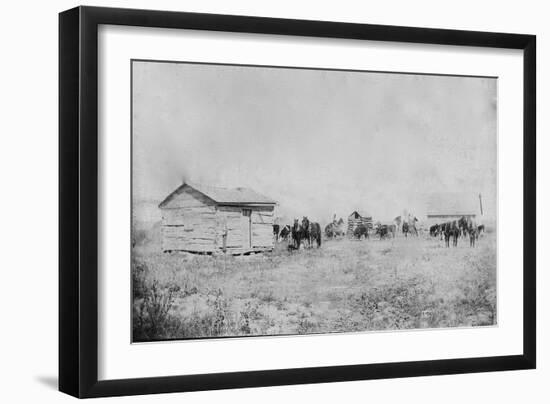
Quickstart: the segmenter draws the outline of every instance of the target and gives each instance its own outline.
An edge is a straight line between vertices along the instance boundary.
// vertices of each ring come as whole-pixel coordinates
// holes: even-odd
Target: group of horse
[[[444,237],[446,247],[450,247],[451,241],[454,247],[458,247],[458,240],[460,237],[469,238],[470,247],[475,247],[476,242],[481,233],[485,231],[485,225],[476,225],[472,219],[463,216],[459,220],[455,220],[439,224],[432,225],[429,229],[429,233],[433,238],[439,236],[442,240]]]
[[[320,223],[310,221],[305,215],[300,223],[299,219],[294,219],[294,222],[292,226],[286,224],[281,230],[279,225],[274,225],[273,230],[274,236],[277,242],[280,238],[285,241],[291,238],[288,248],[292,250],[299,250],[302,245],[309,248],[316,244],[317,248],[321,248],[322,238],[322,233]]]
[[[374,236],[378,236],[381,240],[385,238],[395,238],[399,228],[397,224],[386,224],[376,223],[372,228]],[[368,239],[370,235],[370,230],[365,224],[361,224],[354,229],[353,236],[357,239],[363,238]],[[418,236],[418,231],[415,224],[404,222],[401,227],[401,231],[406,238],[409,234],[411,235]]]
[[[397,226],[394,224],[382,224],[378,223],[371,227],[364,224],[359,224],[353,231],[353,237],[358,240],[365,239],[369,239],[371,231],[372,230],[374,237],[378,236],[380,240],[387,238],[394,238],[396,234],[397,230]]]
[[[369,239],[372,235],[381,239],[388,238],[394,238],[400,229],[406,238],[410,235],[418,236],[416,225],[418,218],[411,216],[405,221],[399,216],[390,224],[384,224],[377,222],[373,227],[372,223],[361,223],[354,227],[347,229],[346,223],[343,218],[337,219],[335,214],[332,221],[324,227],[324,234],[327,239],[332,239],[347,236],[357,239]],[[281,228],[278,224],[273,225],[273,230],[275,241],[286,240],[292,236],[292,246],[298,248],[302,241],[307,241],[308,245],[312,245],[315,241],[319,247],[321,244],[321,238],[320,227],[318,223],[311,222],[304,216],[301,223],[296,218],[293,225],[285,225]]]
[[[374,236],[378,236],[381,239],[386,238],[395,237],[397,230],[397,226],[394,224],[384,224],[378,223],[373,226],[362,223],[354,227],[350,236],[358,240],[371,238],[371,231]],[[343,219],[340,219],[338,222],[334,221],[325,227],[325,235],[329,238],[334,238],[346,236],[346,228],[345,230]]]
[[[273,225],[273,233],[276,241],[282,240],[289,241],[288,248],[292,250],[299,250],[302,245],[307,248],[314,246],[321,247],[322,241],[322,231],[319,223],[310,221],[305,215],[301,221],[294,219],[293,225],[285,225],[281,228],[278,224]],[[459,219],[429,226],[429,236],[444,238],[446,247],[457,247],[459,237],[469,238],[470,247],[475,247],[477,239],[485,230],[485,225],[478,225],[471,219],[463,216]],[[358,240],[370,238],[371,233],[381,240],[385,238],[395,238],[399,228],[397,223],[389,224],[377,223],[373,225],[360,224],[353,229],[352,236]],[[344,221],[340,217],[338,221],[334,220],[325,227],[324,232],[327,239],[347,236]],[[401,231],[405,237],[419,235],[416,225],[417,218],[401,222]]]

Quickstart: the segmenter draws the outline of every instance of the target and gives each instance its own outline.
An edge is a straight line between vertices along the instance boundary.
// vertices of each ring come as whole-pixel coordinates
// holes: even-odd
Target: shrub
[[[316,331],[318,327],[316,322],[312,321],[312,313],[308,313],[301,311],[298,317],[297,328],[297,333],[300,334],[305,334],[312,333]]]
[[[174,282],[162,282],[158,279],[151,279],[148,275],[148,270],[145,264],[136,264],[132,271],[133,281],[134,304],[133,315],[133,332],[134,340],[154,340],[172,336],[178,327],[178,321],[171,317],[170,312],[174,302],[176,293],[180,292],[180,287]]]
[[[437,310],[438,303],[434,296],[434,285],[422,277],[417,276],[404,280],[399,280],[394,284],[379,288],[373,288],[351,297],[350,302],[352,310],[360,315],[359,326],[365,330],[400,329],[416,328],[423,326],[428,326],[432,324],[422,324],[422,321],[426,322],[426,312],[433,312]]]
[[[213,292],[209,297],[208,302],[209,307],[212,314],[212,326],[209,334],[212,336],[218,336],[223,335],[228,333],[230,327],[229,316],[228,303],[226,299],[224,298],[222,290],[218,289],[219,290]]]
[[[253,304],[249,301],[245,303],[244,310],[240,311],[240,325],[239,329],[240,333],[246,335],[254,333],[254,331],[251,325],[251,321],[255,321],[261,318],[262,316],[258,309],[258,303]]]
[[[240,320],[240,327],[238,322],[233,320],[232,311],[229,306],[229,300],[225,298],[222,290],[218,289],[213,291],[209,291],[206,298],[206,307],[201,310],[195,310],[188,316],[181,316],[179,326],[176,337],[181,338],[214,337],[232,335],[237,335],[242,333],[246,333],[247,327],[246,321]]]

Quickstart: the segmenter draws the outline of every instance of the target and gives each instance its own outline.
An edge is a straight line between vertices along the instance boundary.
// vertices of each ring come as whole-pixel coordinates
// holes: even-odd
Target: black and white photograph
[[[407,404],[544,403],[550,378],[550,270],[550,180],[550,117],[550,26],[545,2],[462,1],[454,6],[433,0],[374,2],[255,1],[251,0],[148,1],[94,0],[90,6],[71,1],[3,3],[2,126],[2,288],[1,403],[69,404],[76,399],[109,398],[108,404],[234,404],[374,402]]]
[[[197,63],[181,61],[132,60],[131,64],[132,152],[132,342],[206,338],[341,333],[497,326],[497,77],[484,77]]]

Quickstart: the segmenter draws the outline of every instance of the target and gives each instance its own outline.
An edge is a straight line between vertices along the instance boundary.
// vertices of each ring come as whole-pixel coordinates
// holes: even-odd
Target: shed
[[[352,235],[357,227],[361,224],[365,225],[369,230],[373,228],[373,223],[372,216],[365,212],[353,211],[348,217],[348,223],[347,234]]]
[[[181,251],[203,253],[225,252],[235,254],[242,254],[251,252],[272,250],[274,245],[273,234],[273,229],[275,201],[248,188],[238,188],[230,189],[201,185],[187,182],[180,186],[163,200],[159,205],[162,216],[162,248],[163,252]]]
[[[442,221],[448,221],[457,220],[463,217],[474,219],[480,214],[482,214],[482,206],[481,195],[479,195],[468,193],[436,193],[429,196],[427,206],[427,218],[429,222]]]

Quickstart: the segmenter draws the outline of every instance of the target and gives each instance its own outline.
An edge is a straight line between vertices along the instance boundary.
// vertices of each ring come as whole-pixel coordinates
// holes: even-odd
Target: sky
[[[335,215],[346,218],[354,210],[367,211],[376,219],[384,221],[399,215],[405,210],[421,217],[426,213],[426,201],[431,193],[447,193],[482,194],[484,215],[492,218],[496,215],[497,171],[497,78],[424,75],[395,73],[337,71],[265,67],[133,61],[132,92],[133,206],[157,205],[185,180],[221,187],[249,187],[278,201],[277,215],[287,218],[307,216],[311,219],[326,223]]]

